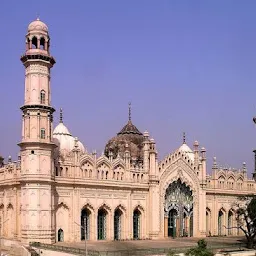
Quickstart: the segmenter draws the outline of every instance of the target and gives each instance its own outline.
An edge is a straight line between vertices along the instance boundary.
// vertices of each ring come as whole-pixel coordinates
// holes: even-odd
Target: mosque
[[[10,158],[5,161],[0,156],[0,236],[21,241],[25,243],[35,241],[46,243],[54,243],[59,241],[76,242],[86,239],[95,240],[161,239],[171,237],[194,237],[239,235],[239,228],[227,228],[237,226],[234,209],[237,196],[255,193],[255,180],[248,177],[245,162],[239,170],[220,168],[215,159],[211,170],[207,172],[206,149],[195,141],[191,149],[184,138],[180,147],[162,159],[158,159],[157,145],[146,130],[144,134],[133,124],[130,113],[127,122],[117,134],[107,142],[104,153],[98,157],[97,152],[88,152],[82,142],[72,135],[64,123],[61,110],[59,123],[53,130],[53,114],[55,110],[51,104],[50,71],[55,64],[55,59],[50,53],[50,39],[47,25],[38,19],[29,24],[26,36],[26,50],[21,59],[25,69],[25,89],[24,104],[21,108],[22,120],[22,129],[18,161],[14,162]]]

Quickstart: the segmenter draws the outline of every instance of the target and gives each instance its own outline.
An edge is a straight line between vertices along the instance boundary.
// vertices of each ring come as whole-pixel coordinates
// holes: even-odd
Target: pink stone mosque
[[[255,193],[255,180],[248,177],[245,163],[237,170],[219,167],[214,157],[212,171],[207,171],[206,151],[196,140],[191,149],[184,138],[181,146],[162,159],[158,159],[157,145],[146,130],[143,134],[133,123],[130,114],[127,123],[106,145],[104,153],[98,157],[96,152],[88,152],[83,144],[70,133],[63,120],[61,110],[59,123],[53,130],[53,114],[55,110],[51,102],[50,72],[55,64],[55,59],[50,53],[50,38],[47,25],[38,19],[29,24],[26,36],[26,49],[21,58],[25,71],[25,90],[24,103],[21,108],[22,118],[22,128],[18,161],[14,162],[10,158],[5,161],[0,156],[0,235],[6,238],[19,240],[25,243],[34,241],[46,243],[54,243],[59,241],[76,242],[86,239],[91,240],[159,239],[167,237],[184,237],[227,236],[239,235],[239,228],[228,228],[236,226],[234,206],[238,196]]]

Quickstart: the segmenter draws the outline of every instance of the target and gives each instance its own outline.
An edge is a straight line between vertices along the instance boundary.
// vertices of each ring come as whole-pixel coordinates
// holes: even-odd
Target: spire
[[[61,107],[60,110],[60,121],[58,122],[63,123],[63,112]]]
[[[186,136],[184,131],[183,134],[183,144],[186,144]]]
[[[128,114],[129,112],[128,116],[128,120],[131,121],[131,102],[129,102],[129,109]]]

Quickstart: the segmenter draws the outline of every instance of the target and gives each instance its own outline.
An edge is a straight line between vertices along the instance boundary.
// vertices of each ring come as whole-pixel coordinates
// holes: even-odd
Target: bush
[[[188,256],[214,256],[214,254],[211,250],[207,248],[207,242],[203,239],[202,239],[197,242],[198,246],[194,248],[189,249],[186,253],[185,255]]]

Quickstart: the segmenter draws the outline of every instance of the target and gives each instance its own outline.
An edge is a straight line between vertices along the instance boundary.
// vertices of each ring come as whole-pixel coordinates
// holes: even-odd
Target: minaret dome
[[[46,24],[37,18],[37,19],[29,24],[28,28],[28,32],[26,36],[26,50],[28,54],[29,52],[33,53],[37,50],[39,50],[46,53],[49,53],[49,49],[50,43],[49,45],[50,40],[48,32],[48,28]]]

